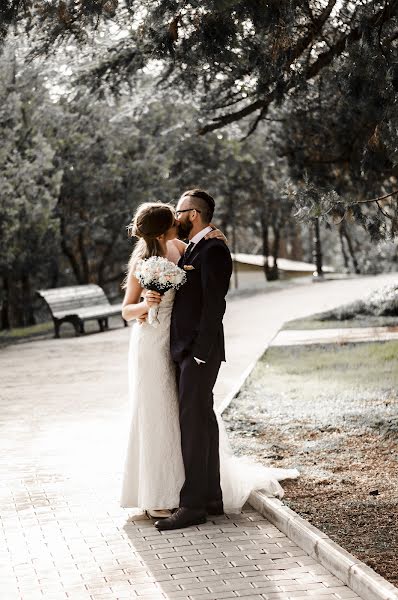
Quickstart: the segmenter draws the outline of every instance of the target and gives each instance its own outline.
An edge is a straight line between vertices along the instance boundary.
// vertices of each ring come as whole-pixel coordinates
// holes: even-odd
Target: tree
[[[2,133],[2,142],[0,150],[0,231],[1,327],[6,329],[12,325],[25,325],[34,323],[32,279],[37,281],[37,276],[51,261],[57,241],[58,224],[53,212],[55,207],[62,173],[54,163],[54,150],[42,134],[39,126],[40,116],[39,96],[45,93],[36,72],[31,69],[24,69],[18,64],[15,48],[11,47],[2,64],[0,75],[0,125]]]

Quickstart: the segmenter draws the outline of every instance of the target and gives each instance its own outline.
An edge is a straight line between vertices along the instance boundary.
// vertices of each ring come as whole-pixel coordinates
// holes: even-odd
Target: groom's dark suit
[[[171,320],[171,353],[176,366],[179,402],[182,453],[186,478],[180,494],[180,506],[201,509],[211,502],[219,502],[222,498],[220,483],[219,450],[219,437],[217,421],[213,409],[213,389],[221,363],[225,360],[224,337],[222,321],[225,310],[225,300],[232,271],[232,259],[228,248],[222,241],[215,239],[206,240],[202,239],[195,246],[189,256],[184,255],[178,263],[180,267],[186,267],[187,281],[176,293]],[[193,357],[206,361],[198,365]]]

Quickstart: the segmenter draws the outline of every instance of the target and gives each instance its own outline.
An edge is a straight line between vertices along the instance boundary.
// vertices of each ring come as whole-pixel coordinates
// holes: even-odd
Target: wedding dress
[[[121,507],[134,507],[148,510],[171,509],[179,506],[179,493],[185,479],[180,442],[178,398],[174,366],[170,353],[170,323],[175,291],[171,289],[165,293],[159,306],[159,323],[157,327],[145,323],[141,325],[137,322],[132,326],[128,358],[129,392],[132,414],[124,468],[120,503]],[[239,512],[253,490],[260,489],[270,496],[283,497],[283,488],[279,485],[280,480],[298,477],[298,471],[294,469],[267,468],[247,457],[235,457],[230,447],[221,415],[217,415],[220,433],[220,478],[225,512],[235,513]]]

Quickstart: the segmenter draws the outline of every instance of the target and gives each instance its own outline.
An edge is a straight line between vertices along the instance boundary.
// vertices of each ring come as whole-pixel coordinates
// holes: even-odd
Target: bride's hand
[[[219,239],[223,241],[224,241],[227,245],[228,241],[226,237],[222,231],[218,229],[212,224],[209,225],[214,228],[213,229],[213,230],[207,234],[206,233],[205,239]]]
[[[149,309],[152,307],[156,307],[161,301],[162,296],[159,292],[148,290],[146,290],[144,301],[143,301]]]

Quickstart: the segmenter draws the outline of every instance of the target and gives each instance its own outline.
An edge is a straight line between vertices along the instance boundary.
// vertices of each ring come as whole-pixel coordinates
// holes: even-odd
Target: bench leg
[[[63,322],[70,322],[73,326],[75,331],[75,335],[78,336],[82,333],[84,333],[84,326],[83,321],[76,316],[67,316],[67,317],[59,319],[54,318],[55,338],[60,338],[60,328]]]
[[[102,332],[109,329],[108,318],[106,317],[102,317],[104,318],[98,319],[98,323],[100,328],[101,333]]]
[[[84,333],[84,324],[82,320],[77,316],[72,316],[67,318],[64,320],[68,320],[73,326],[75,331],[75,336],[79,336]]]
[[[53,317],[54,329],[54,338],[60,338],[60,324],[61,324],[59,320],[54,318]]]

